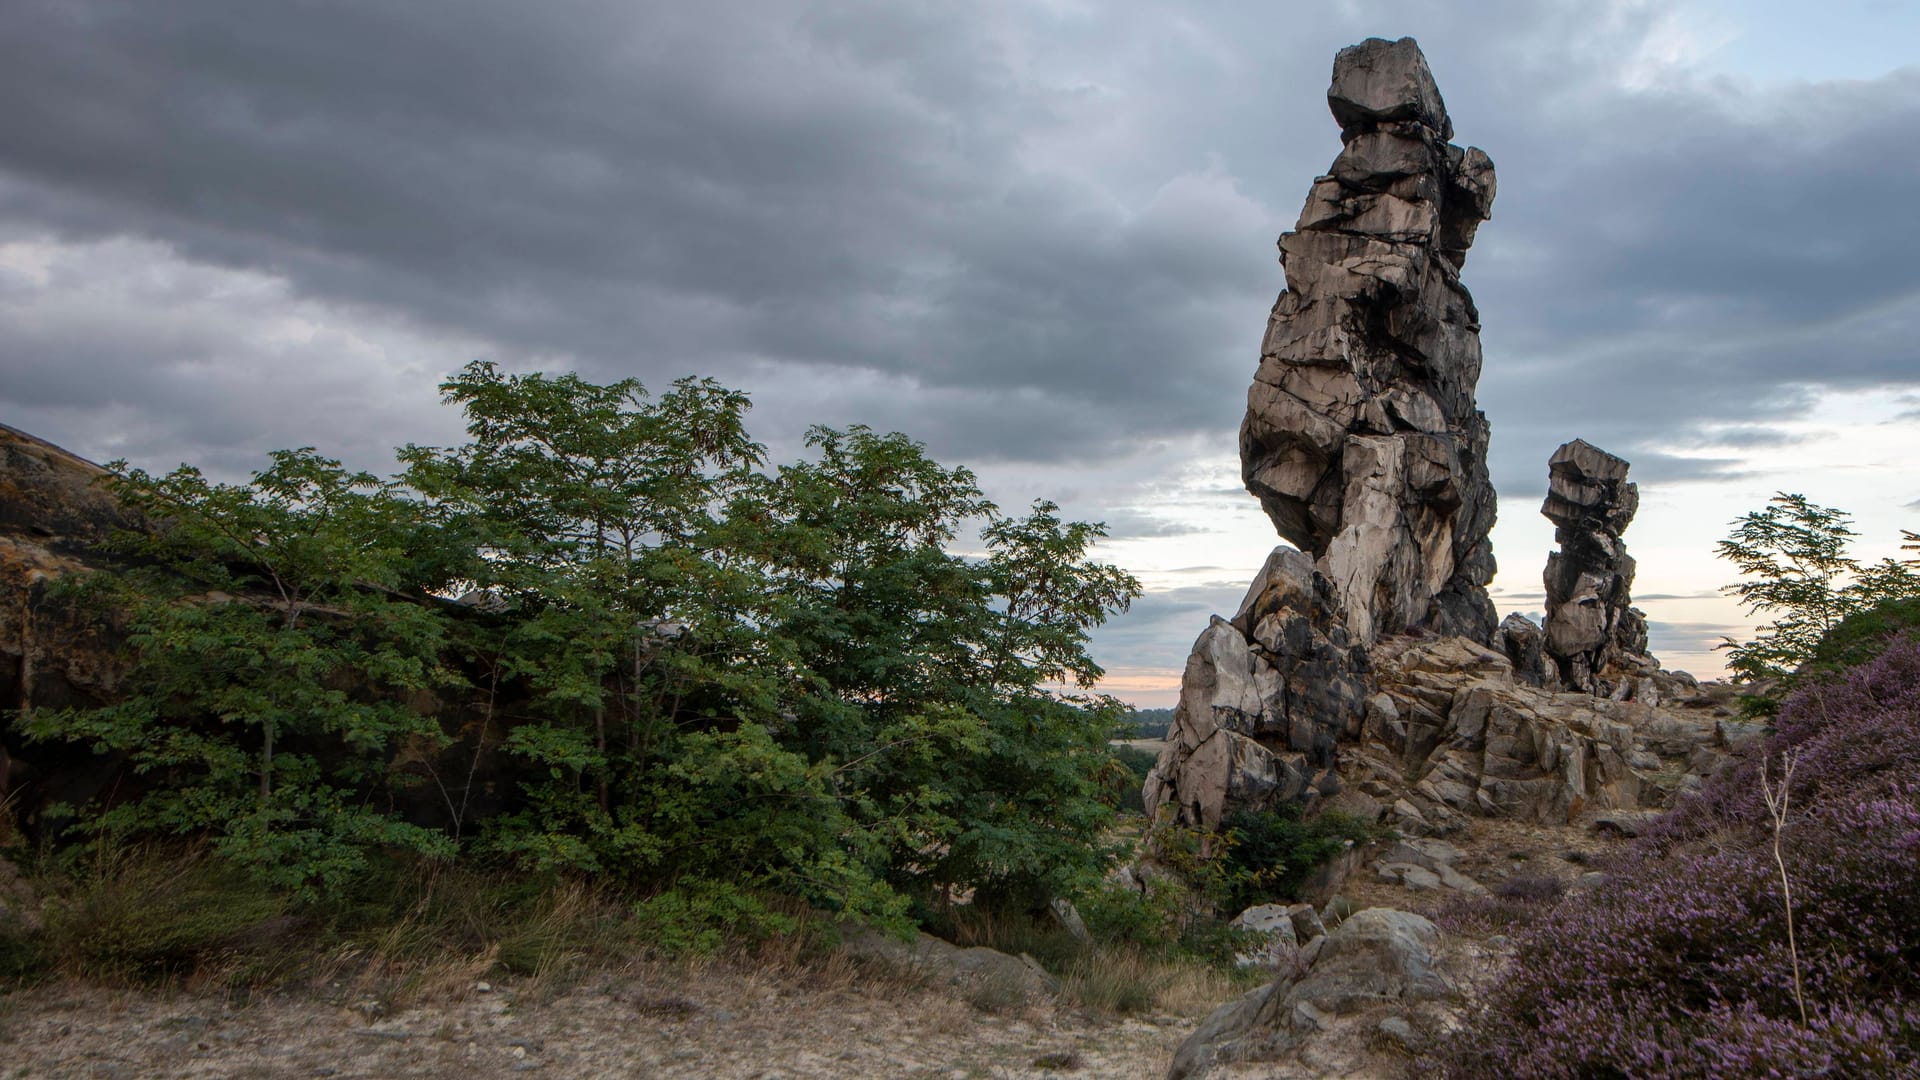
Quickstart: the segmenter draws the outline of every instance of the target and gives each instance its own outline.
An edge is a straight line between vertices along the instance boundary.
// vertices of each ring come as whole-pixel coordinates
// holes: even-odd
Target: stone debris
[[[1368,908],[1352,915],[1320,939],[1314,955],[1270,983],[1216,1009],[1179,1048],[1168,1071],[1168,1080],[1186,1080],[1210,1074],[1216,1067],[1242,1061],[1280,1062],[1290,1058],[1314,1070],[1304,1075],[1369,1075],[1352,1071],[1374,1063],[1371,1043],[1383,1020],[1397,1017],[1412,1037],[1419,1038],[1407,1014],[1426,1008],[1425,1023],[1443,1022],[1449,1015],[1444,1002],[1463,985],[1462,975],[1445,961],[1440,931],[1424,916],[1387,908]]]

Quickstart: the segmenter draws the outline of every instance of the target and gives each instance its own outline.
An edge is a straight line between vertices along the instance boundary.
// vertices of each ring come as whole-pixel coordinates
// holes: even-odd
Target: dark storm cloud
[[[1920,162],[1920,73],[1764,96],[1729,83],[1690,82],[1627,93],[1616,77],[1653,25],[1631,8],[1600,18],[1583,5],[1494,4],[1481,20],[1442,20],[1412,4],[1350,4],[1275,35],[1268,10],[1136,7],[1106,13],[835,4],[811,6],[452,3],[285,5],[28,0],[12,7],[0,46],[0,214],[76,237],[136,234],[172,243],[185,258],[285,275],[300,294],[379,308],[484,341],[502,357],[548,357],[598,373],[772,375],[772,397],[787,379],[867,377],[868,422],[911,429],[942,455],[1052,462],[1099,457],[1147,432],[1231,431],[1265,308],[1279,282],[1269,243],[1338,144],[1317,100],[1333,48],[1372,31],[1420,34],[1452,104],[1462,140],[1489,146],[1500,165],[1503,193],[1468,272],[1489,326],[1483,402],[1496,426],[1495,473],[1519,482],[1571,431],[1636,456],[1636,475],[1673,480],[1725,478],[1727,470],[1697,458],[1649,459],[1699,420],[1766,420],[1802,409],[1813,387],[1912,383],[1920,280],[1908,259],[1916,226],[1893,212]],[[32,345],[70,395],[86,392],[78,371],[138,362],[138,348],[107,336]]]

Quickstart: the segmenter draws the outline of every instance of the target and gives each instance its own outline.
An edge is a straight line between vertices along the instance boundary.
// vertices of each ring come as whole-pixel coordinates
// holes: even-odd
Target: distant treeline
[[[1156,708],[1152,709],[1135,709],[1123,719],[1131,725],[1137,738],[1147,738],[1164,739],[1171,725],[1174,710],[1170,708]]]

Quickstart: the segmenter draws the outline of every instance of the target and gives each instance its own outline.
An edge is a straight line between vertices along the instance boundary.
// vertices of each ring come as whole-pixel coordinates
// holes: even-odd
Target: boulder
[[[1275,981],[1217,1009],[1179,1048],[1168,1072],[1169,1080],[1202,1076],[1219,1063],[1278,1060],[1349,1044],[1341,1056],[1363,1059],[1368,1036],[1386,1016],[1400,1015],[1415,1004],[1442,999],[1454,991],[1454,982],[1444,974],[1438,955],[1441,937],[1437,928],[1424,917],[1391,909],[1371,908],[1356,912],[1324,936],[1301,971],[1284,973]]]
[[[903,940],[868,926],[846,923],[840,926],[843,952],[855,959],[882,964],[908,974],[969,991],[994,991],[997,995],[1035,1001],[1057,991],[1058,982],[1028,955],[1014,956],[981,946],[960,947],[923,932],[917,932],[911,940]]]
[[[1259,946],[1235,955],[1236,966],[1244,967],[1279,967],[1288,963],[1294,958],[1303,940],[1297,936],[1292,910],[1289,905],[1267,904],[1249,908],[1233,918],[1228,925],[1234,929],[1264,936]]]
[[[1287,285],[1272,311],[1241,431],[1243,475],[1283,538],[1305,551],[1336,588],[1345,627],[1359,644],[1418,627],[1490,641],[1496,618],[1485,588],[1495,569],[1488,537],[1496,506],[1486,467],[1488,424],[1473,400],[1481,363],[1477,312],[1458,275],[1478,224],[1489,216],[1495,185],[1492,165],[1483,152],[1450,145],[1451,123],[1419,46],[1411,39],[1372,40],[1339,52],[1328,97],[1345,145],[1326,176],[1315,181],[1295,229],[1279,239]]]
[[[1514,613],[1508,615],[1498,626],[1493,644],[1509,659],[1516,678],[1529,685],[1551,688],[1558,687],[1558,675],[1556,666],[1550,662],[1545,650],[1546,639],[1542,628],[1524,615]]]

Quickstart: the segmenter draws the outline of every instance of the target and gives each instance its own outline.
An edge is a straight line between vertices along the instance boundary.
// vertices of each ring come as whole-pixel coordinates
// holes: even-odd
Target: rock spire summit
[[[1452,123],[1417,42],[1371,39],[1338,53],[1327,98],[1345,144],[1326,175],[1316,179],[1294,230],[1279,238],[1287,285],[1272,310],[1240,435],[1244,478],[1283,538],[1307,552],[1337,587],[1346,627],[1361,643],[1419,627],[1487,642],[1496,627],[1485,587],[1496,568],[1488,539],[1496,511],[1486,465],[1488,426],[1473,397],[1481,366],[1478,313],[1458,275],[1478,225],[1489,216],[1495,189],[1494,166],[1483,151],[1451,145]]]

